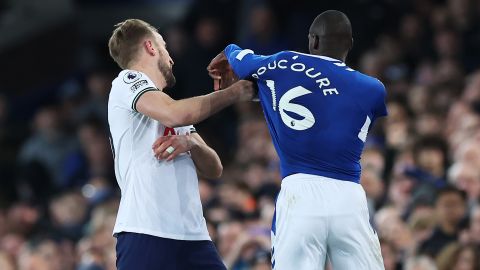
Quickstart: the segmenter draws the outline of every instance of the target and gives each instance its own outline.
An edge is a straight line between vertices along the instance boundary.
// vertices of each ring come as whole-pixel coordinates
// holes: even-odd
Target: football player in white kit
[[[175,83],[175,78],[172,73],[173,62],[166,49],[164,40],[154,27],[143,21],[135,19],[129,19],[117,25],[109,41],[109,49],[112,57],[123,70],[119,74],[113,81],[108,104],[108,118],[112,140],[116,178],[121,190],[121,200],[113,233],[117,238],[117,268],[121,270],[184,269],[204,269],[213,270],[225,268],[209,236],[202,210],[198,187],[197,171],[206,177],[217,178],[222,174],[222,166],[219,157],[202,139],[191,124],[197,123],[227,106],[239,101],[251,100],[254,92],[253,83],[246,81],[241,81],[223,90],[206,95],[182,100],[174,100],[162,91],[165,87],[172,87]],[[156,141],[155,152],[153,146]]]

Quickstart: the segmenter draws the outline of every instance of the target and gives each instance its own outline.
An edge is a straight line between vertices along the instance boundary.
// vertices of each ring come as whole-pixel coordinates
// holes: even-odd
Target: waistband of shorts
[[[298,183],[305,182],[317,182],[338,183],[344,183],[347,185],[351,185],[360,186],[359,184],[355,182],[338,179],[317,175],[308,174],[300,173],[296,173],[283,178],[282,182],[282,186],[284,184]]]

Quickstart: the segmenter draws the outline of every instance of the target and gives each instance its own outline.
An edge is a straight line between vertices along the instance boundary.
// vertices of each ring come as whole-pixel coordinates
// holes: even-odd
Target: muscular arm
[[[198,133],[193,133],[189,135],[194,142],[192,149],[190,150],[191,156],[200,175],[207,178],[219,178],[223,171],[223,167],[219,157],[216,152],[205,143]]]
[[[137,101],[135,109],[139,112],[143,114],[159,121],[165,126],[174,127],[183,126],[197,123],[228,106],[238,101],[242,101],[251,100],[253,96],[253,84],[248,81],[240,81],[223,90],[218,91],[205,95],[179,100],[175,100],[171,98],[166,94],[160,91],[153,91],[145,92]]]

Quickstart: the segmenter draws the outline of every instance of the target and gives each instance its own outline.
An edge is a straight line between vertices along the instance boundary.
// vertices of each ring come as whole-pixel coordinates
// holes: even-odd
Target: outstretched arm
[[[164,125],[170,127],[175,127],[188,125],[197,123],[228,106],[236,102],[251,100],[255,92],[253,83],[248,81],[242,80],[223,90],[214,92],[206,95],[179,100],[175,100],[171,98],[166,94],[160,91],[149,91],[142,94],[134,105],[135,110],[147,116],[159,121]]]

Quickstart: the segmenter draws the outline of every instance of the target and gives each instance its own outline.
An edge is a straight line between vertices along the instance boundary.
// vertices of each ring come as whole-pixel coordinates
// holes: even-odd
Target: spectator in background
[[[87,201],[79,192],[67,192],[59,195],[50,202],[49,212],[50,212],[52,226],[52,230],[56,235],[76,241],[80,239],[83,233],[83,229],[84,224],[87,220],[88,215]]]
[[[436,263],[439,270],[475,270],[480,268],[480,253],[477,246],[471,245],[463,245],[456,243],[452,243],[443,248],[436,258]]]
[[[60,251],[58,246],[52,239],[46,238],[41,238],[32,240],[26,243],[23,248],[21,253],[18,258],[18,262],[19,270],[71,270],[73,266],[67,267],[63,266]]]
[[[437,268],[434,262],[429,257],[425,256],[419,256],[417,257],[411,257],[406,260],[404,270],[437,270]]]
[[[249,31],[244,41],[240,42],[240,46],[244,48],[249,48],[258,54],[268,55],[276,53],[276,52],[288,49],[286,42],[278,32],[276,19],[271,8],[264,4],[256,4],[251,8],[249,15]]]
[[[430,237],[426,241],[421,244],[419,251],[421,254],[425,254],[434,257],[447,245],[458,240],[462,220],[465,218],[466,210],[466,197],[465,193],[453,187],[448,186],[438,191],[435,203],[435,213],[437,222],[437,226]]]
[[[57,188],[61,186],[62,178],[62,173],[64,166],[64,160],[68,155],[77,149],[77,142],[64,131],[61,117],[57,108],[52,106],[43,108],[36,113],[34,121],[34,132],[29,139],[25,142],[20,151],[19,158],[19,162],[22,167],[27,168],[34,164],[38,164],[49,172],[48,177],[52,182],[52,188]],[[41,185],[48,186],[48,181],[44,181]],[[38,183],[33,186],[39,186]],[[33,178],[31,181],[35,181]]]
[[[0,252],[0,269],[5,270],[14,270],[16,269],[15,265],[12,260],[8,255],[3,252]]]

